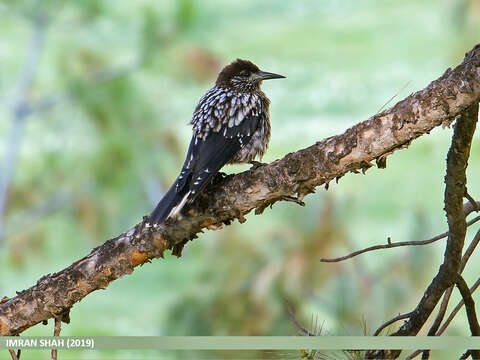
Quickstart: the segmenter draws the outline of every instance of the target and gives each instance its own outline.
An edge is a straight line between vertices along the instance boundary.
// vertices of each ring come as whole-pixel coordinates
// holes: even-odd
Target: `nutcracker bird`
[[[260,70],[256,65],[246,60],[238,59],[221,70],[215,84],[200,100],[194,111],[192,119],[190,123],[193,127],[193,135],[190,143],[185,161],[179,176],[155,208],[150,217],[152,223],[160,223],[169,218],[178,216],[186,205],[188,206],[213,178],[216,173],[226,164],[243,163],[253,162],[257,156],[262,157],[267,148],[270,137],[269,100],[260,88],[262,81],[269,79],[284,78],[284,76]]]

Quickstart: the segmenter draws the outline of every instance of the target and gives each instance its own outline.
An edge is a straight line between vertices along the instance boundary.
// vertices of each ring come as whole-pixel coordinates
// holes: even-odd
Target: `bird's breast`
[[[231,164],[238,163],[247,163],[253,161],[257,157],[261,158],[264,154],[267,149],[270,138],[271,131],[269,119],[267,113],[266,116],[262,118],[257,129],[253,134],[249,142],[243,145],[241,149],[237,153],[230,162]]]

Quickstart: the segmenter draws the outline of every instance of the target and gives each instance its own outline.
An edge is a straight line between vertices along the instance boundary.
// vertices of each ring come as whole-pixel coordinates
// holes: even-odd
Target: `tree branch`
[[[386,244],[381,245],[377,245],[358,250],[344,256],[335,258],[321,258],[319,262],[338,262],[353,258],[364,253],[383,249],[387,249],[405,246],[416,246],[427,245],[447,237],[450,233],[448,231],[426,240],[416,241],[393,242],[389,242]],[[467,223],[467,227],[479,221],[480,220],[480,216],[478,216],[468,222]]]
[[[311,332],[300,323],[297,319],[294,312],[292,307],[291,306],[287,301],[286,303],[286,308],[289,315],[292,321],[295,325],[301,332],[304,336],[316,336],[318,335],[312,332]]]
[[[469,288],[467,284],[463,278],[459,273],[456,280],[456,284],[463,298],[466,310],[470,328],[472,336],[480,336],[480,326],[478,320],[476,316],[475,305],[472,295]]]
[[[53,336],[59,336],[61,331],[61,327],[62,319],[58,317],[56,317],[54,321],[54,332]],[[57,360],[58,350],[56,349],[52,349],[51,352],[51,360]]]
[[[463,206],[463,199],[466,192],[466,171],[472,140],[478,117],[478,102],[475,102],[462,113],[461,117],[457,119],[451,145],[447,157],[447,170],[445,178],[445,208],[449,230],[449,234],[443,262],[437,274],[428,287],[409,320],[392,335],[397,336],[415,336],[425,323],[445,291],[456,282],[461,263],[462,253],[467,226]],[[368,351],[366,358],[384,359],[397,358],[400,354],[401,350]]]
[[[452,311],[442,326],[435,335],[440,335],[444,333],[444,332],[450,324],[451,322],[464,304],[464,300],[462,298]],[[477,289],[480,285],[480,277],[475,283],[469,290],[472,295]]]
[[[11,356],[12,360],[19,360],[18,353],[11,349],[8,350]]]
[[[442,326],[435,334],[437,336],[442,335],[461,308],[462,307],[464,303],[463,298],[455,307],[445,322]],[[410,355],[406,357],[405,356],[405,360],[412,360],[423,352],[428,352],[428,350],[417,350]],[[475,283],[469,290],[472,295],[480,285],[480,277]],[[453,287],[450,287],[448,290],[452,289],[453,291]]]
[[[440,336],[446,329],[455,315],[463,305],[463,300],[458,304],[440,330],[438,330],[445,315],[454,286],[453,285],[448,288],[444,294],[440,308],[436,317],[428,332],[427,336]],[[461,275],[469,259],[476,247],[480,241],[480,230],[479,230],[463,255],[458,273]],[[473,211],[472,209],[477,207],[476,204],[471,204],[474,206],[467,206],[472,203],[468,203],[464,205],[464,211],[466,217],[469,213],[465,211],[466,209]],[[419,355],[422,351],[422,350],[418,350],[405,358],[407,359],[412,359]],[[480,278],[469,291],[473,294],[480,283]],[[423,350],[424,354],[429,353],[429,350]]]
[[[472,336],[480,336],[480,328],[476,314],[475,308],[475,304],[470,291],[467,284],[461,275],[457,273],[456,285],[460,292],[462,296],[464,302],[470,329]],[[472,358],[473,359],[480,359],[480,351],[478,350],[471,349],[468,351]]]
[[[67,311],[77,302],[93,291],[107,287],[110,282],[132,272],[135,267],[158,257],[162,257],[165,250],[170,249],[174,255],[179,256],[185,243],[205,228],[217,229],[237,218],[241,222],[245,221],[244,215],[255,209],[256,214],[262,213],[265,208],[286,197],[297,195],[300,200],[320,185],[325,184],[350,172],[364,171],[372,166],[371,161],[376,160],[379,167],[385,167],[387,156],[397,149],[405,148],[414,139],[430,131],[435,127],[452,121],[466,109],[480,100],[480,44],[466,54],[463,62],[453,70],[448,69],[440,78],[434,81],[426,88],[408,97],[394,106],[352,127],[342,134],[328,138],[307,148],[287,155],[283,158],[265,166],[215,180],[195,201],[186,217],[175,220],[169,220],[158,226],[152,227],[147,218],[128,231],[92,250],[90,254],[60,272],[42,277],[35,285],[0,305],[0,335],[15,335],[38,323]]]
[[[375,331],[373,336],[377,336],[380,335],[383,330],[390,325],[400,320],[409,318],[412,314],[412,312],[404,314],[400,314],[393,318],[389,320],[383,324]]]

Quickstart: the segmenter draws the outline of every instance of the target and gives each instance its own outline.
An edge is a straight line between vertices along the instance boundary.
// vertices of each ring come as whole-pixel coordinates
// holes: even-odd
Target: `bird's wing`
[[[229,122],[225,122],[218,131],[213,131],[203,139],[199,139],[195,134],[191,140],[185,163],[176,185],[176,191],[183,194],[183,199],[176,208],[172,210],[172,214],[178,213],[186,203],[191,203],[210,181],[215,174],[227,163],[232,159],[239,150],[249,142],[253,134],[257,129],[259,124],[262,119],[263,113],[247,113],[238,125],[229,126]]]
[[[196,108],[191,122],[194,134],[190,143],[186,159],[181,172],[174,185],[177,198],[181,199],[169,212],[168,217],[174,216],[180,212],[186,203],[191,203],[222,167],[231,160],[241,148],[247,144],[258,127],[261,121],[265,121],[265,114],[262,101],[257,94],[239,94],[223,88],[214,87],[204,95]]]
[[[249,117],[256,117],[261,115],[265,110],[262,100],[258,94],[254,93],[235,93],[233,90],[215,86],[206,93],[200,100],[194,112],[191,122],[193,129],[194,135],[200,139],[204,139],[211,134],[217,132],[226,135],[231,132],[236,132],[235,128],[241,125],[242,122]]]
[[[235,126],[228,127],[228,123],[221,127],[220,132],[212,132],[203,140],[194,136],[191,141],[184,169],[183,170],[187,176],[184,182],[179,182],[179,191],[186,186],[191,193],[189,197],[189,202],[193,201],[196,195],[201,192],[215,174],[236,155],[239,150],[249,142],[253,134],[257,129],[259,122],[262,121],[260,114],[255,116],[248,114],[241,123]]]

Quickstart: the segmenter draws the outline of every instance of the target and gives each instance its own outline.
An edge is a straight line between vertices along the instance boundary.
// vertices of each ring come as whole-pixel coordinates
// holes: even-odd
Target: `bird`
[[[257,164],[254,160],[257,156],[261,159],[267,148],[271,134],[271,130],[269,110],[270,101],[261,89],[262,80],[285,78],[285,76],[260,70],[258,66],[249,60],[237,59],[220,70],[214,86],[201,97],[193,113],[191,122],[193,133],[181,172],[150,215],[151,221],[155,224],[159,224],[170,218],[175,218],[181,215],[184,208],[193,202],[206,186],[225,164],[248,163]]]

